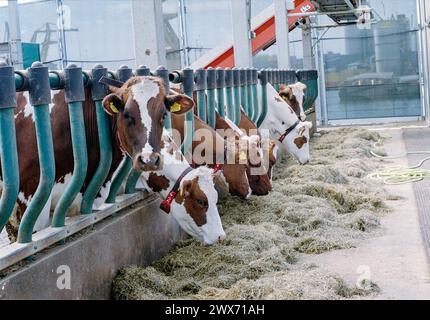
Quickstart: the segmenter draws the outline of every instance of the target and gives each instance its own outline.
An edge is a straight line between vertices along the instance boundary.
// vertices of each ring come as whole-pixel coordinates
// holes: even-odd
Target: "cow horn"
[[[115,88],[122,88],[122,87],[124,84],[124,82],[117,80],[109,78],[105,76],[103,76],[99,81],[99,83],[106,85],[110,88],[108,89]],[[116,90],[112,90],[110,91],[114,91]]]

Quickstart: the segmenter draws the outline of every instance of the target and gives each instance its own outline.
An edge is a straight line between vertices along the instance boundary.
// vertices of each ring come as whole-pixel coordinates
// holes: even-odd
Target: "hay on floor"
[[[323,253],[327,251],[353,247],[379,229],[379,218],[388,211],[384,201],[397,198],[385,193],[380,186],[364,178],[370,172],[380,167],[381,160],[371,157],[370,152],[381,138],[377,133],[353,129],[341,129],[324,132],[311,140],[312,162],[306,166],[299,166],[291,160],[282,160],[275,168],[273,186],[274,191],[266,197],[252,197],[248,202],[229,197],[218,204],[227,235],[226,241],[222,244],[206,247],[191,239],[180,243],[166,256],[145,269],[133,266],[123,268],[113,282],[112,293],[115,299],[283,299],[358,299],[376,293],[379,289],[373,283],[367,291],[354,286],[350,287],[340,278],[321,269],[300,264],[302,255]]]

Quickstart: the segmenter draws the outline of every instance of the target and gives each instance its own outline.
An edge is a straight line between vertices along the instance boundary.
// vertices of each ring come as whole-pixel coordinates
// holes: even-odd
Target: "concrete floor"
[[[386,190],[393,194],[402,196],[405,200],[395,201],[388,201],[387,204],[394,210],[381,219],[382,227],[380,234],[365,241],[356,248],[329,252],[319,255],[308,257],[307,260],[338,274],[351,284],[355,284],[361,279],[365,278],[373,281],[380,287],[381,292],[375,299],[430,299],[430,270],[422,235],[420,228],[420,218],[412,184],[394,186],[387,186]],[[395,128],[372,129],[393,137],[385,145],[387,150],[393,150],[392,154],[398,154],[406,151],[403,136],[403,130],[409,129]],[[403,158],[392,160],[389,166],[408,166],[408,158]],[[426,145],[430,151],[430,144]]]

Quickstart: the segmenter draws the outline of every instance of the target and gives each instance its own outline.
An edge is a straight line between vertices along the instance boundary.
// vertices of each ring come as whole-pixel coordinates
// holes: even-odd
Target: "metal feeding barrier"
[[[313,70],[301,71],[266,69],[260,70],[250,68],[181,70],[170,72],[163,66],[152,72],[148,67],[141,66],[134,71],[126,66],[122,66],[116,72],[110,71],[98,64],[90,71],[84,71],[75,65],[70,65],[62,71],[49,71],[47,67],[40,63],[35,63],[26,71],[16,71],[11,67],[0,63],[0,151],[3,187],[0,203],[0,231],[2,231],[13,212],[18,196],[20,183],[14,112],[17,105],[16,92],[28,91],[34,117],[40,168],[40,176],[38,188],[30,201],[19,226],[17,242],[0,249],[0,270],[10,266],[129,206],[149,196],[135,189],[141,172],[132,169],[132,159],[125,155],[112,179],[108,196],[104,205],[93,211],[93,204],[107,178],[112,164],[112,142],[109,116],[104,112],[102,101],[109,92],[107,87],[99,82],[100,78],[107,77],[124,82],[134,76],[156,76],[163,79],[166,93],[170,93],[170,83],[180,84],[185,94],[191,97],[195,94],[197,101],[197,116],[215,129],[217,111],[222,118],[227,117],[238,126],[241,119],[241,109],[259,128],[267,115],[267,85],[271,84],[278,91],[280,84],[294,84],[298,79],[307,85],[305,109],[309,110],[318,95],[317,80],[317,72]],[[74,165],[73,174],[54,211],[50,228],[33,233],[36,222],[48,200],[55,182],[55,159],[49,107],[51,103],[51,90],[63,90],[68,108],[72,142]],[[100,159],[96,172],[87,186],[83,195],[80,210],[81,216],[66,219],[67,212],[81,190],[87,174],[88,164],[88,147],[86,142],[83,103],[86,99],[85,88],[90,88],[96,111],[100,152]],[[192,109],[186,115],[185,138],[181,149],[184,154],[191,149],[194,132],[194,113]],[[118,192],[125,182],[125,194],[118,196]],[[166,128],[171,129],[170,114],[166,119]],[[261,85],[261,101],[256,92]]]

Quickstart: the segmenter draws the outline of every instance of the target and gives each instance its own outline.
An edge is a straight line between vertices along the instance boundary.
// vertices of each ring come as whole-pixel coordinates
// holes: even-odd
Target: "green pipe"
[[[58,71],[49,71],[49,80],[50,88],[54,90],[64,89],[64,83],[63,79]],[[15,78],[15,86],[17,91],[23,91],[23,90],[26,85],[26,80],[22,73],[17,71],[16,71],[14,76]],[[86,73],[82,73],[82,76],[83,82],[85,86],[87,85],[89,81],[89,77]]]
[[[216,104],[215,100],[216,78],[216,70],[212,68],[208,68],[207,71],[207,92],[208,106],[207,104],[208,116],[207,115],[208,124],[213,128],[217,127],[216,126],[216,113],[215,106]]]
[[[259,105],[257,88],[257,84],[253,84],[251,87],[253,102],[253,110],[254,110],[251,118],[254,123],[256,123],[259,118],[260,114]]]
[[[240,100],[241,102],[240,95],[240,89],[239,87],[235,87],[233,88],[234,96],[234,123],[237,125],[239,125],[240,121],[241,111],[241,105]]]
[[[215,103],[215,90],[213,89],[209,89],[207,90],[208,100],[208,124],[213,128],[217,127],[216,126],[216,122]]]
[[[20,224],[18,232],[18,243],[27,243],[32,242],[32,235],[35,223],[48,200],[55,181],[55,162],[49,108],[49,104],[41,104],[43,105],[34,106],[34,114],[40,170],[40,178],[38,187],[25,212]]]
[[[194,134],[195,129],[194,116],[194,110],[191,110],[186,113],[185,117],[186,121],[185,126],[184,142],[181,146],[182,153],[185,155],[189,152],[191,152],[192,145]],[[194,84],[194,72],[191,68],[186,68],[182,71],[183,75],[183,86],[185,95],[189,96],[189,97],[193,98]]]
[[[224,89],[220,88],[217,88],[217,110],[219,114],[222,118],[225,118],[225,108],[224,93]]]
[[[217,68],[216,71],[216,84],[217,110],[219,114],[222,118],[225,118],[225,105],[224,88],[226,87],[225,78],[225,70],[221,68]]]
[[[14,107],[9,108],[0,109],[0,150],[3,187],[0,203],[0,232],[1,232],[9,219],[13,211],[19,191],[19,173],[18,158],[16,140],[16,133],[14,115]]]
[[[82,102],[69,102],[68,107],[73,150],[74,166],[73,175],[70,181],[60,199],[55,209],[52,222],[52,227],[56,228],[64,226],[67,212],[81,189],[85,180],[88,166],[88,157],[86,139],[84,120],[83,107]]]
[[[197,91],[197,98],[198,112],[198,116],[202,121],[207,122],[206,102],[206,95],[204,90],[201,90]]]
[[[261,102],[261,113],[256,123],[257,127],[259,128],[265,119],[267,115],[267,87],[269,72],[271,71],[263,70],[260,73],[261,91],[262,89]]]
[[[227,87],[226,90],[226,100],[227,112],[227,116],[230,120],[235,122],[235,114],[233,98],[233,88],[231,87]]]
[[[142,172],[132,169],[127,179],[125,187],[125,194],[132,194],[136,192],[136,185],[142,173]]]
[[[107,198],[106,203],[115,203],[116,197],[119,190],[124,180],[129,174],[132,168],[132,160],[129,156],[125,156],[112,180],[108,197]]]
[[[225,77],[224,81],[226,100],[227,116],[230,120],[234,122],[235,120],[234,116],[235,116],[234,110],[233,93],[234,79],[233,74],[233,70],[229,68],[225,70]]]
[[[245,113],[246,114],[248,115],[249,114],[248,105],[248,93],[247,86],[245,85],[241,85],[240,90],[240,98],[241,104],[240,104]],[[240,111],[239,109],[239,113],[240,115]]]
[[[247,87],[247,105],[248,105],[247,109],[248,111],[247,116],[252,119],[254,116],[254,109],[253,96],[252,87],[253,86],[249,85]]]
[[[207,78],[207,71],[204,69],[198,69],[195,73],[195,86],[197,94],[197,110],[198,116],[202,121],[207,122],[207,109],[206,100]]]
[[[112,145],[109,121],[109,116],[105,113],[101,100],[95,101],[98,130],[100,157],[98,167],[83,196],[80,213],[85,214],[91,214],[94,201],[104,182],[105,182],[110,170],[112,162]]]

